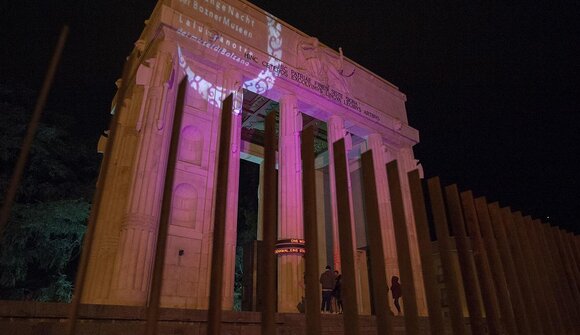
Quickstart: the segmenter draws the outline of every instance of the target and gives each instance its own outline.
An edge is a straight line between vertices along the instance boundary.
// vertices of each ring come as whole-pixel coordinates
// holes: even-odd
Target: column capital
[[[367,136],[367,145],[369,149],[376,149],[380,148],[381,149],[384,147],[382,134],[377,133],[373,133]]]
[[[295,108],[297,104],[297,99],[295,95],[296,94],[290,93],[282,96],[279,101],[281,107],[290,108],[290,107]]]
[[[337,126],[344,127],[344,119],[340,116],[336,115],[332,115],[328,118],[328,122],[329,126]]]

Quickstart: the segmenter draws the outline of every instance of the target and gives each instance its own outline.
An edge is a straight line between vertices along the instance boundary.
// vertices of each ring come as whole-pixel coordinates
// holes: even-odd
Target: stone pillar
[[[316,212],[317,216],[318,232],[318,257],[319,267],[323,268],[327,265],[328,261],[327,252],[326,246],[328,242],[326,238],[326,229],[325,198],[324,194],[325,182],[325,173],[323,169],[318,169],[315,171],[316,181],[316,192],[317,190],[316,199],[317,205]]]
[[[335,173],[335,164],[332,158],[329,162],[329,179],[331,206],[332,237],[332,253],[334,269],[341,271],[341,263],[338,229],[338,212],[335,194],[336,194]],[[329,157],[335,157],[334,152],[333,143],[343,138],[345,139],[345,148],[347,153],[352,147],[352,142],[350,136],[348,136],[344,125],[344,120],[338,116],[332,116],[328,119],[327,126],[328,135],[327,137],[329,152]],[[350,207],[353,208],[352,197],[352,188],[351,184],[350,173],[346,174],[348,179],[349,199]],[[352,233],[354,239],[356,242],[354,226],[354,216],[351,210],[351,219],[353,232]],[[356,251],[356,245],[354,247]]]
[[[418,241],[416,233],[415,221],[412,206],[412,202],[407,173],[417,168],[417,160],[414,159],[413,151],[410,146],[403,146],[397,154],[397,159],[400,167],[399,172],[399,177],[401,181],[401,190],[404,204],[407,227],[412,268],[414,274],[414,282],[416,290],[416,295],[418,312],[420,316],[427,316],[427,309],[420,257]]]
[[[148,78],[136,78],[143,81],[147,89],[144,95],[137,130],[140,134],[134,169],[131,174],[130,193],[125,213],[122,218],[119,245],[113,268],[110,292],[108,302],[115,304],[145,306],[147,302],[152,271],[163,188],[171,130],[167,125],[171,125],[173,104],[173,99],[166,99],[167,95],[175,93],[175,81],[170,80],[173,69],[171,42],[161,42],[156,56],[146,61],[152,70],[147,74]]]
[[[280,101],[279,134],[279,143],[278,147],[279,161],[279,224],[278,239],[303,238],[302,174],[300,142],[300,132],[302,128],[302,117],[296,106],[296,97],[292,95],[286,95]],[[278,258],[278,312],[298,312],[296,307],[304,295],[304,263],[301,255],[283,255]]]
[[[373,151],[373,164],[375,176],[377,194],[377,198],[379,210],[379,216],[384,254],[385,267],[387,276],[385,285],[390,285],[390,280],[391,276],[400,274],[397,258],[397,254],[395,236],[391,208],[389,189],[385,166],[386,162],[386,154],[382,137],[379,133],[375,133],[368,136],[367,141],[367,147]],[[392,299],[388,299],[390,306],[392,312],[397,312]]]
[[[124,99],[122,106],[116,106],[116,110],[120,114],[117,121],[115,140],[110,151],[104,155],[110,155],[109,162],[110,169],[106,179],[103,183],[103,195],[100,208],[94,210],[98,211],[97,218],[94,224],[94,239],[87,266],[87,272],[85,278],[85,289],[83,290],[82,303],[101,304],[110,304],[108,298],[111,287],[111,281],[112,271],[119,243],[119,231],[121,224],[121,218],[125,210],[125,201],[120,200],[128,196],[130,186],[132,169],[138,145],[138,134],[135,129],[124,116],[136,109],[132,105],[139,105],[138,99]],[[141,89],[133,87],[133,94]],[[115,194],[115,197],[107,197],[106,194]]]
[[[236,111],[236,99],[234,96],[234,114],[232,115],[231,132],[231,146],[229,162],[228,186],[225,242],[224,265],[224,287],[222,305],[223,309],[230,311],[233,307],[235,272],[235,262],[237,231],[238,195],[239,186],[240,154],[242,119],[241,106],[238,114]],[[232,70],[226,72],[224,80],[225,96],[229,95],[233,91],[237,91],[242,82],[242,75],[237,71]]]

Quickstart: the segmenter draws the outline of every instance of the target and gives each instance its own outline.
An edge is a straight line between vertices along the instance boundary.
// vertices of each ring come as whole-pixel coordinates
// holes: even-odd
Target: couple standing
[[[320,283],[322,287],[322,297],[321,312],[332,312],[333,310],[331,307],[333,298],[335,299],[336,305],[335,312],[342,312],[341,282],[341,276],[338,271],[332,271],[330,266],[326,266],[325,272],[322,273],[320,277]]]
[[[341,282],[341,275],[336,271],[332,271],[330,266],[326,266],[325,272],[322,273],[320,277],[320,281],[322,288],[322,297],[321,312],[332,312],[331,306],[332,298],[334,297],[336,301],[337,311],[342,312]],[[392,276],[391,281],[391,292],[394,304],[399,315],[401,314],[401,310],[399,302],[401,295],[401,286],[399,282],[399,277],[396,276]]]

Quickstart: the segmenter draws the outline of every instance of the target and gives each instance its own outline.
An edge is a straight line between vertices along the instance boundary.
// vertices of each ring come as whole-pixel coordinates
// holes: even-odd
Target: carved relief
[[[198,196],[197,191],[191,184],[183,183],[176,186],[173,193],[171,217],[171,224],[175,225],[184,226],[190,228],[195,228],[195,222],[197,207],[197,200]]]
[[[350,93],[350,84],[346,80],[354,74],[354,69],[350,74],[345,73],[344,67],[345,63],[342,48],[339,48],[339,55],[338,57],[328,48],[321,46],[317,38],[310,37],[297,42],[297,68],[305,71],[316,80],[337,90],[346,94]]]
[[[187,126],[182,130],[181,137],[181,141],[179,152],[179,160],[187,162],[199,166],[203,165],[202,164],[204,141],[201,132],[194,126]]]

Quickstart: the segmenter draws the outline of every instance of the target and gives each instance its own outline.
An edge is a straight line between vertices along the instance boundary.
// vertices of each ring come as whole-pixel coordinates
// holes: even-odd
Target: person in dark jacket
[[[322,297],[321,312],[331,312],[331,304],[332,292],[335,286],[335,276],[330,266],[326,266],[326,270],[322,273],[320,277],[320,281],[322,288]]]
[[[336,302],[336,311],[334,312],[341,314],[343,309],[342,303],[341,286],[342,282],[341,281],[342,277],[339,273],[339,272],[335,270],[334,272],[336,277],[335,278],[335,284],[334,288],[332,292],[332,296],[333,296]]]
[[[401,310],[399,302],[399,298],[401,298],[401,285],[399,282],[399,277],[395,276],[392,276],[391,283],[391,291],[392,297],[394,301],[394,304],[397,310],[399,315],[401,314]]]

